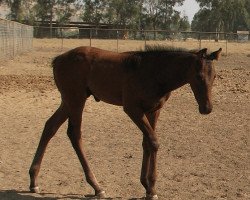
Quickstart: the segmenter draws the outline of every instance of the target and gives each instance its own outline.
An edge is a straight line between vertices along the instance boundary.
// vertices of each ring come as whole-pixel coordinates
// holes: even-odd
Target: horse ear
[[[197,52],[197,55],[202,58],[205,58],[207,53],[207,48],[203,48],[205,49],[201,49],[201,50]]]
[[[209,61],[210,60],[215,60],[213,59],[218,60],[219,59],[222,49],[221,47],[219,50],[212,53],[208,56]]]

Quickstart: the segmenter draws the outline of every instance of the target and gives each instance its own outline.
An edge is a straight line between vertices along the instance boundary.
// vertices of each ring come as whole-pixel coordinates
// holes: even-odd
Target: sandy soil
[[[198,112],[197,106],[190,88],[186,86],[174,92],[162,111],[157,128],[159,134],[161,146],[159,152],[159,160],[157,188],[160,199],[183,200],[189,199],[204,200],[216,199],[221,200],[250,199],[250,139],[249,135],[250,131],[250,48],[249,44],[229,44],[233,46],[227,56],[222,56],[220,61],[216,62],[218,75],[214,87],[214,110],[209,116],[201,116]],[[66,124],[61,127],[55,137],[51,140],[43,161],[39,179],[41,194],[32,194],[28,192],[29,182],[28,170],[32,160],[45,122],[60,104],[60,96],[54,84],[50,66],[51,58],[63,51],[74,46],[88,45],[88,41],[76,44],[72,40],[64,41],[64,49],[61,49],[61,41],[43,40],[35,40],[33,51],[17,57],[13,60],[1,61],[0,66],[0,125],[1,129],[0,140],[0,200],[21,200],[42,199],[46,200],[67,199],[83,199],[89,194],[93,194],[93,191],[85,181],[80,164],[66,135]],[[91,97],[87,102],[85,109],[82,128],[85,147],[88,158],[97,178],[105,190],[110,199],[141,199],[144,195],[144,190],[139,181],[142,153],[141,143],[142,137],[138,129],[124,113],[121,108],[106,104],[102,102],[96,103]],[[115,49],[115,43],[110,44],[106,41],[96,41],[105,48]],[[135,49],[131,41],[129,45],[120,46],[119,50]]]

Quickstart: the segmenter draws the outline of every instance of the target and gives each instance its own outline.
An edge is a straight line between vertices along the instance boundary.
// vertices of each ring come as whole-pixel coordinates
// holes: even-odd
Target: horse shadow
[[[96,200],[96,197],[93,195],[72,194],[70,194],[60,195],[60,197],[46,197],[46,195],[52,195],[56,196],[56,194],[54,193],[39,193],[39,195],[35,196],[31,193],[28,191],[7,190],[6,190],[0,190],[0,199],[3,200],[60,200],[66,199],[75,200]],[[110,200],[121,200],[124,198],[120,197],[116,197],[112,198],[111,197],[103,198],[103,199]],[[141,198],[130,198],[127,200],[140,200],[144,199],[143,197]]]

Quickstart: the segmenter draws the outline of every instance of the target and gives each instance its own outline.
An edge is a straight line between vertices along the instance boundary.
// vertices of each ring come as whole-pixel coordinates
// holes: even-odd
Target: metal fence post
[[[62,34],[62,39],[61,48],[63,51],[64,43],[64,38]]]
[[[119,30],[117,30],[117,53],[118,51],[119,45],[118,47],[119,43]]]
[[[199,43],[199,49],[201,49],[201,35],[200,31],[198,35]]]
[[[89,45],[91,48],[92,44],[92,29],[91,28],[89,29],[90,33],[89,35],[90,43]]]
[[[228,49],[228,34],[226,34],[226,55],[227,57]]]
[[[15,55],[15,24],[16,23],[12,22],[12,28],[13,38],[12,36],[13,42],[13,50],[12,55],[14,59]]]

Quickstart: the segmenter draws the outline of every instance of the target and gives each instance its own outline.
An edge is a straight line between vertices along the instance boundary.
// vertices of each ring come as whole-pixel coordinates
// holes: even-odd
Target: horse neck
[[[159,68],[163,68],[157,73],[160,74],[159,82],[161,86],[165,93],[167,93],[177,89],[188,83],[187,78],[188,64],[171,64],[167,66],[162,66]]]

